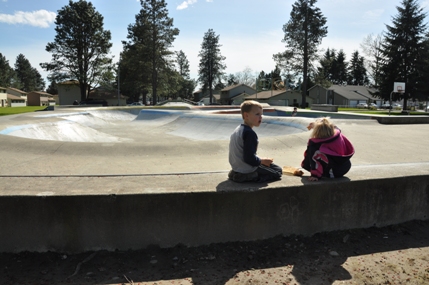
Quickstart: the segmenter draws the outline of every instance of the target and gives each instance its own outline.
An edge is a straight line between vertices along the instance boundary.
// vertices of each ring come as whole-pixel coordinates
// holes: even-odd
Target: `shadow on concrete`
[[[178,245],[172,248],[160,248],[152,245],[143,250],[110,252],[102,251],[68,255],[50,252],[46,253],[35,253],[23,252],[18,254],[6,253],[0,254],[0,284],[34,284],[36,279],[38,284],[195,284],[199,285],[240,284],[298,284],[304,285],[321,284],[331,285],[336,281],[352,280],[353,273],[346,270],[343,266],[349,257],[359,256],[362,261],[362,268],[357,268],[357,272],[366,269],[365,258],[377,253],[393,254],[394,252],[414,248],[424,249],[429,246],[429,221],[413,221],[402,224],[388,227],[350,230],[316,234],[311,237],[294,236],[269,238],[265,240],[244,242],[232,242],[195,247],[189,247]]]
[[[258,190],[264,187],[268,187],[268,183],[266,182],[257,183],[253,182],[248,182],[238,183],[228,179],[226,179],[226,180],[219,183],[216,187],[216,191],[219,192],[240,191],[251,191]]]
[[[302,176],[301,178],[301,182],[305,185],[317,183],[323,183],[327,181],[334,182],[344,182],[351,181],[351,179],[346,176],[338,178],[323,178],[318,181],[310,181],[308,180],[309,176]]]

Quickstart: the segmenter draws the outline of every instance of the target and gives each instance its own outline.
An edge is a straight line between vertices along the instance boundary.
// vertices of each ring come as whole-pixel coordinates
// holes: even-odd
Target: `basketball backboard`
[[[396,93],[404,93],[405,91],[405,82],[394,82],[394,87],[393,92]]]

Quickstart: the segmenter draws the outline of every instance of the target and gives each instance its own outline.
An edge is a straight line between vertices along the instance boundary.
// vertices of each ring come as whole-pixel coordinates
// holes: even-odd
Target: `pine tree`
[[[136,16],[136,23],[128,27],[128,36],[129,42],[124,44],[125,51],[134,50],[135,55],[128,53],[127,57],[130,63],[141,67],[143,72],[138,72],[140,76],[145,78],[149,75],[152,92],[153,105],[157,103],[158,95],[158,90],[164,86],[165,92],[168,92],[169,79],[168,75],[170,71],[174,69],[174,62],[172,57],[175,53],[170,50],[176,37],[179,33],[179,29],[173,27],[173,19],[168,17],[167,3],[163,0],[141,0],[142,9]],[[144,86],[143,89],[147,91],[148,87]]]
[[[422,78],[423,79],[418,82],[417,81],[416,88],[417,90],[413,97],[419,100],[420,101],[429,101],[429,83],[428,85],[429,79],[429,33],[426,33],[426,34],[423,41],[423,47],[422,52],[420,57],[422,60],[418,62],[418,67],[420,74],[420,78]]]
[[[340,50],[335,56],[335,57],[332,63],[331,70],[331,79],[332,83],[337,84],[345,84],[347,81],[348,72],[347,71],[348,66],[348,62],[346,62],[346,56],[343,50]]]
[[[66,79],[77,80],[79,83],[81,94],[81,100],[85,100],[91,85],[97,85],[106,69],[110,68],[111,59],[107,57],[111,47],[111,32],[103,29],[103,16],[97,12],[91,2],[81,0],[74,2],[70,0],[68,5],[59,10],[55,22],[56,26],[55,30],[56,34],[54,41],[47,44],[46,51],[52,54],[52,60],[48,63],[41,63],[40,66],[50,73],[50,77],[55,78],[57,81]]]
[[[34,67],[32,67],[29,61],[23,54],[18,54],[15,64],[15,73],[21,89],[26,92],[37,91],[42,91],[45,87],[45,83],[40,74]]]
[[[213,89],[217,87],[217,88],[221,88],[222,84],[222,76],[224,75],[223,70],[227,67],[224,63],[225,57],[221,55],[220,50],[221,45],[219,43],[219,35],[216,35],[212,29],[209,29],[207,33],[205,33],[199,54],[200,59],[199,68],[199,74],[198,81],[203,84],[203,91],[209,89],[210,103],[213,103]]]
[[[185,98],[190,98],[192,97],[192,93],[196,86],[197,85],[195,80],[191,79],[190,78],[190,68],[189,61],[186,56],[184,52],[181,50],[178,52],[176,52],[176,60],[178,67],[178,72],[180,76],[179,81],[179,87],[178,91],[179,95],[184,97]]]
[[[46,91],[48,93],[53,95],[57,95],[58,93],[58,86],[55,80],[52,80]]]
[[[11,66],[9,65],[9,61],[0,52],[0,86],[3,87],[10,87],[16,80],[16,76],[15,72]]]
[[[178,71],[181,76],[185,78],[190,78],[190,68],[189,61],[186,56],[184,52],[181,50],[178,52],[176,52],[176,59],[179,71],[178,69]]]
[[[351,60],[348,67],[348,77],[347,84],[354,85],[364,85],[370,83],[366,74],[366,70],[364,61],[365,61],[363,57],[359,55],[359,51],[354,51],[356,52],[353,52]]]
[[[403,0],[400,7],[397,7],[398,13],[392,20],[392,26],[386,25],[387,29],[384,38],[383,51],[384,61],[381,68],[382,76],[382,80],[380,86],[381,96],[385,99],[389,99],[392,92],[396,92],[393,88],[395,82],[405,82],[406,86],[406,90],[404,94],[397,94],[396,99],[404,99],[403,109],[407,109],[407,99],[414,97],[418,94],[417,85],[418,81],[425,80],[420,76],[422,75],[420,63],[425,60],[422,57],[425,48],[424,39],[424,34],[426,30],[426,25],[424,22],[426,16],[421,7],[419,7],[416,0]]]
[[[332,49],[328,48],[321,59],[319,61],[318,75],[319,81],[323,81],[325,80],[331,82],[332,82],[333,65],[335,60],[336,54],[336,53],[335,49]]]
[[[312,62],[316,59],[318,47],[321,43],[322,39],[327,35],[326,19],[323,15],[319,8],[314,6],[317,0],[297,0],[292,6],[292,10],[290,14],[290,20],[282,27],[285,34],[283,41],[286,45],[286,50],[285,52],[274,55],[274,59],[279,67],[284,68],[290,65],[292,70],[303,75],[302,94],[302,108],[306,107],[307,86],[309,70]]]

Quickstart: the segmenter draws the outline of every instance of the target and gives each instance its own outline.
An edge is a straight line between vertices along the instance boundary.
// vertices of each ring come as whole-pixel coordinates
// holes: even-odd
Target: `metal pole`
[[[121,53],[119,57],[118,68],[118,106],[120,106],[120,69]]]
[[[392,104],[391,106],[392,98],[392,93],[395,91],[393,90],[390,94],[389,109],[389,115],[390,117],[391,112]]]
[[[258,90],[259,84],[258,86],[259,82],[258,77],[256,80],[256,100],[258,97],[257,98],[258,94]]]

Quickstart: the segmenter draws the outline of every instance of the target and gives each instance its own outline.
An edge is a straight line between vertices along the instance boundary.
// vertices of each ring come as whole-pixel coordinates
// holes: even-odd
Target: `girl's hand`
[[[316,177],[311,176],[307,179],[310,181],[318,181],[318,178]]]

